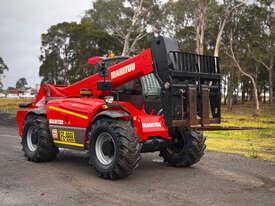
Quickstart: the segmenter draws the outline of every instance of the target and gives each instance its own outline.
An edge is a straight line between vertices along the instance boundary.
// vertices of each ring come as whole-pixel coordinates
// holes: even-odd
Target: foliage
[[[16,88],[19,89],[23,89],[27,86],[25,85],[28,85],[27,81],[25,77],[23,77],[19,79],[16,83]]]
[[[82,79],[92,73],[94,73],[93,68],[87,65],[87,59],[92,56],[106,54],[108,50],[112,50],[116,52],[121,49],[116,39],[99,29],[88,19],[83,19],[80,25],[74,22],[70,23],[65,22],[52,26],[46,33],[42,34],[42,41],[40,61],[42,62],[39,73],[43,78],[42,82],[48,82],[56,84],[69,84]]]
[[[121,54],[122,56],[126,56],[131,54],[137,51],[138,43],[146,37],[151,32],[156,30],[160,26],[161,10],[160,2],[153,0],[98,0],[93,3],[93,7],[86,13],[86,18],[90,18],[93,22],[97,22],[97,26],[114,37],[120,42],[123,47]]]
[[[0,56],[0,90],[1,92],[3,88],[3,84],[1,78],[1,77],[6,69],[7,70],[8,70],[8,66],[7,66],[4,61]]]
[[[4,73],[5,70],[8,70],[8,66],[7,66],[4,61],[0,56],[0,75]]]

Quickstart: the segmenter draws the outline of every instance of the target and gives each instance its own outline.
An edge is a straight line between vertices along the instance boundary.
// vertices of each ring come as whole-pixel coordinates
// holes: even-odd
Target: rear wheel
[[[163,157],[165,162],[166,162],[170,165],[180,167],[185,167],[190,166],[198,162],[204,154],[204,151],[206,147],[205,143],[205,139],[203,136],[201,132],[196,131],[192,131],[185,129],[181,130],[176,128],[172,135],[172,140],[165,149],[164,149],[160,152],[160,156],[162,156]]]
[[[131,174],[137,166],[140,159],[140,147],[137,136],[133,128],[129,126],[126,122],[115,119],[103,118],[96,121],[93,125],[91,129],[90,136],[90,157],[89,164],[93,166],[96,171],[97,175],[103,178],[108,179],[116,179],[123,178]]]
[[[24,153],[26,158],[30,161],[39,162],[43,162],[53,160],[56,156],[58,152],[58,149],[54,144],[50,135],[48,127],[48,123],[46,117],[42,116],[28,115],[24,123],[23,134],[21,143],[23,148],[22,149]]]

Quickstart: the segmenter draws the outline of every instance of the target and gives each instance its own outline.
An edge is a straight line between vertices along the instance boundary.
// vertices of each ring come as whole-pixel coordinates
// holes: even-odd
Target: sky
[[[40,83],[39,72],[39,64],[40,46],[40,38],[42,33],[45,33],[50,26],[65,21],[79,21],[87,9],[91,8],[92,0],[0,0],[0,56],[2,57],[9,68],[9,72],[5,72],[5,77],[3,82],[6,89],[9,86],[15,86],[16,81],[21,77],[25,77],[30,85],[33,86]]]

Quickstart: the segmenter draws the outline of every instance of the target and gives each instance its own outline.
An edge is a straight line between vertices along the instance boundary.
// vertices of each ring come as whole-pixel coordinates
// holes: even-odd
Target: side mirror
[[[99,75],[102,77],[107,77],[108,75],[108,68],[107,70],[106,66],[104,62],[100,62],[99,65]]]

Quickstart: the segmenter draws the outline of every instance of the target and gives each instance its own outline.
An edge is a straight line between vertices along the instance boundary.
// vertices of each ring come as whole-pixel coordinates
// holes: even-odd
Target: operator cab
[[[138,108],[141,109],[144,105],[145,111],[148,113],[152,113],[150,112],[156,113],[160,110],[161,106],[160,97],[160,86],[157,79],[153,73],[151,73],[138,79],[128,82],[120,86],[115,89],[119,94],[119,97],[121,101],[125,101],[130,102]]]
[[[161,89],[159,83],[157,79],[153,73],[152,73],[132,81],[130,81],[114,89],[118,94],[119,96],[119,100],[122,101],[129,102],[136,106],[136,107],[140,109],[144,107],[146,112],[149,113],[158,113],[161,107],[160,96],[160,91]],[[125,60],[129,58],[130,57],[126,57],[118,56],[117,57],[102,59],[103,60],[97,62],[96,67],[98,71],[100,66],[100,63],[104,63],[105,67],[108,68]]]

